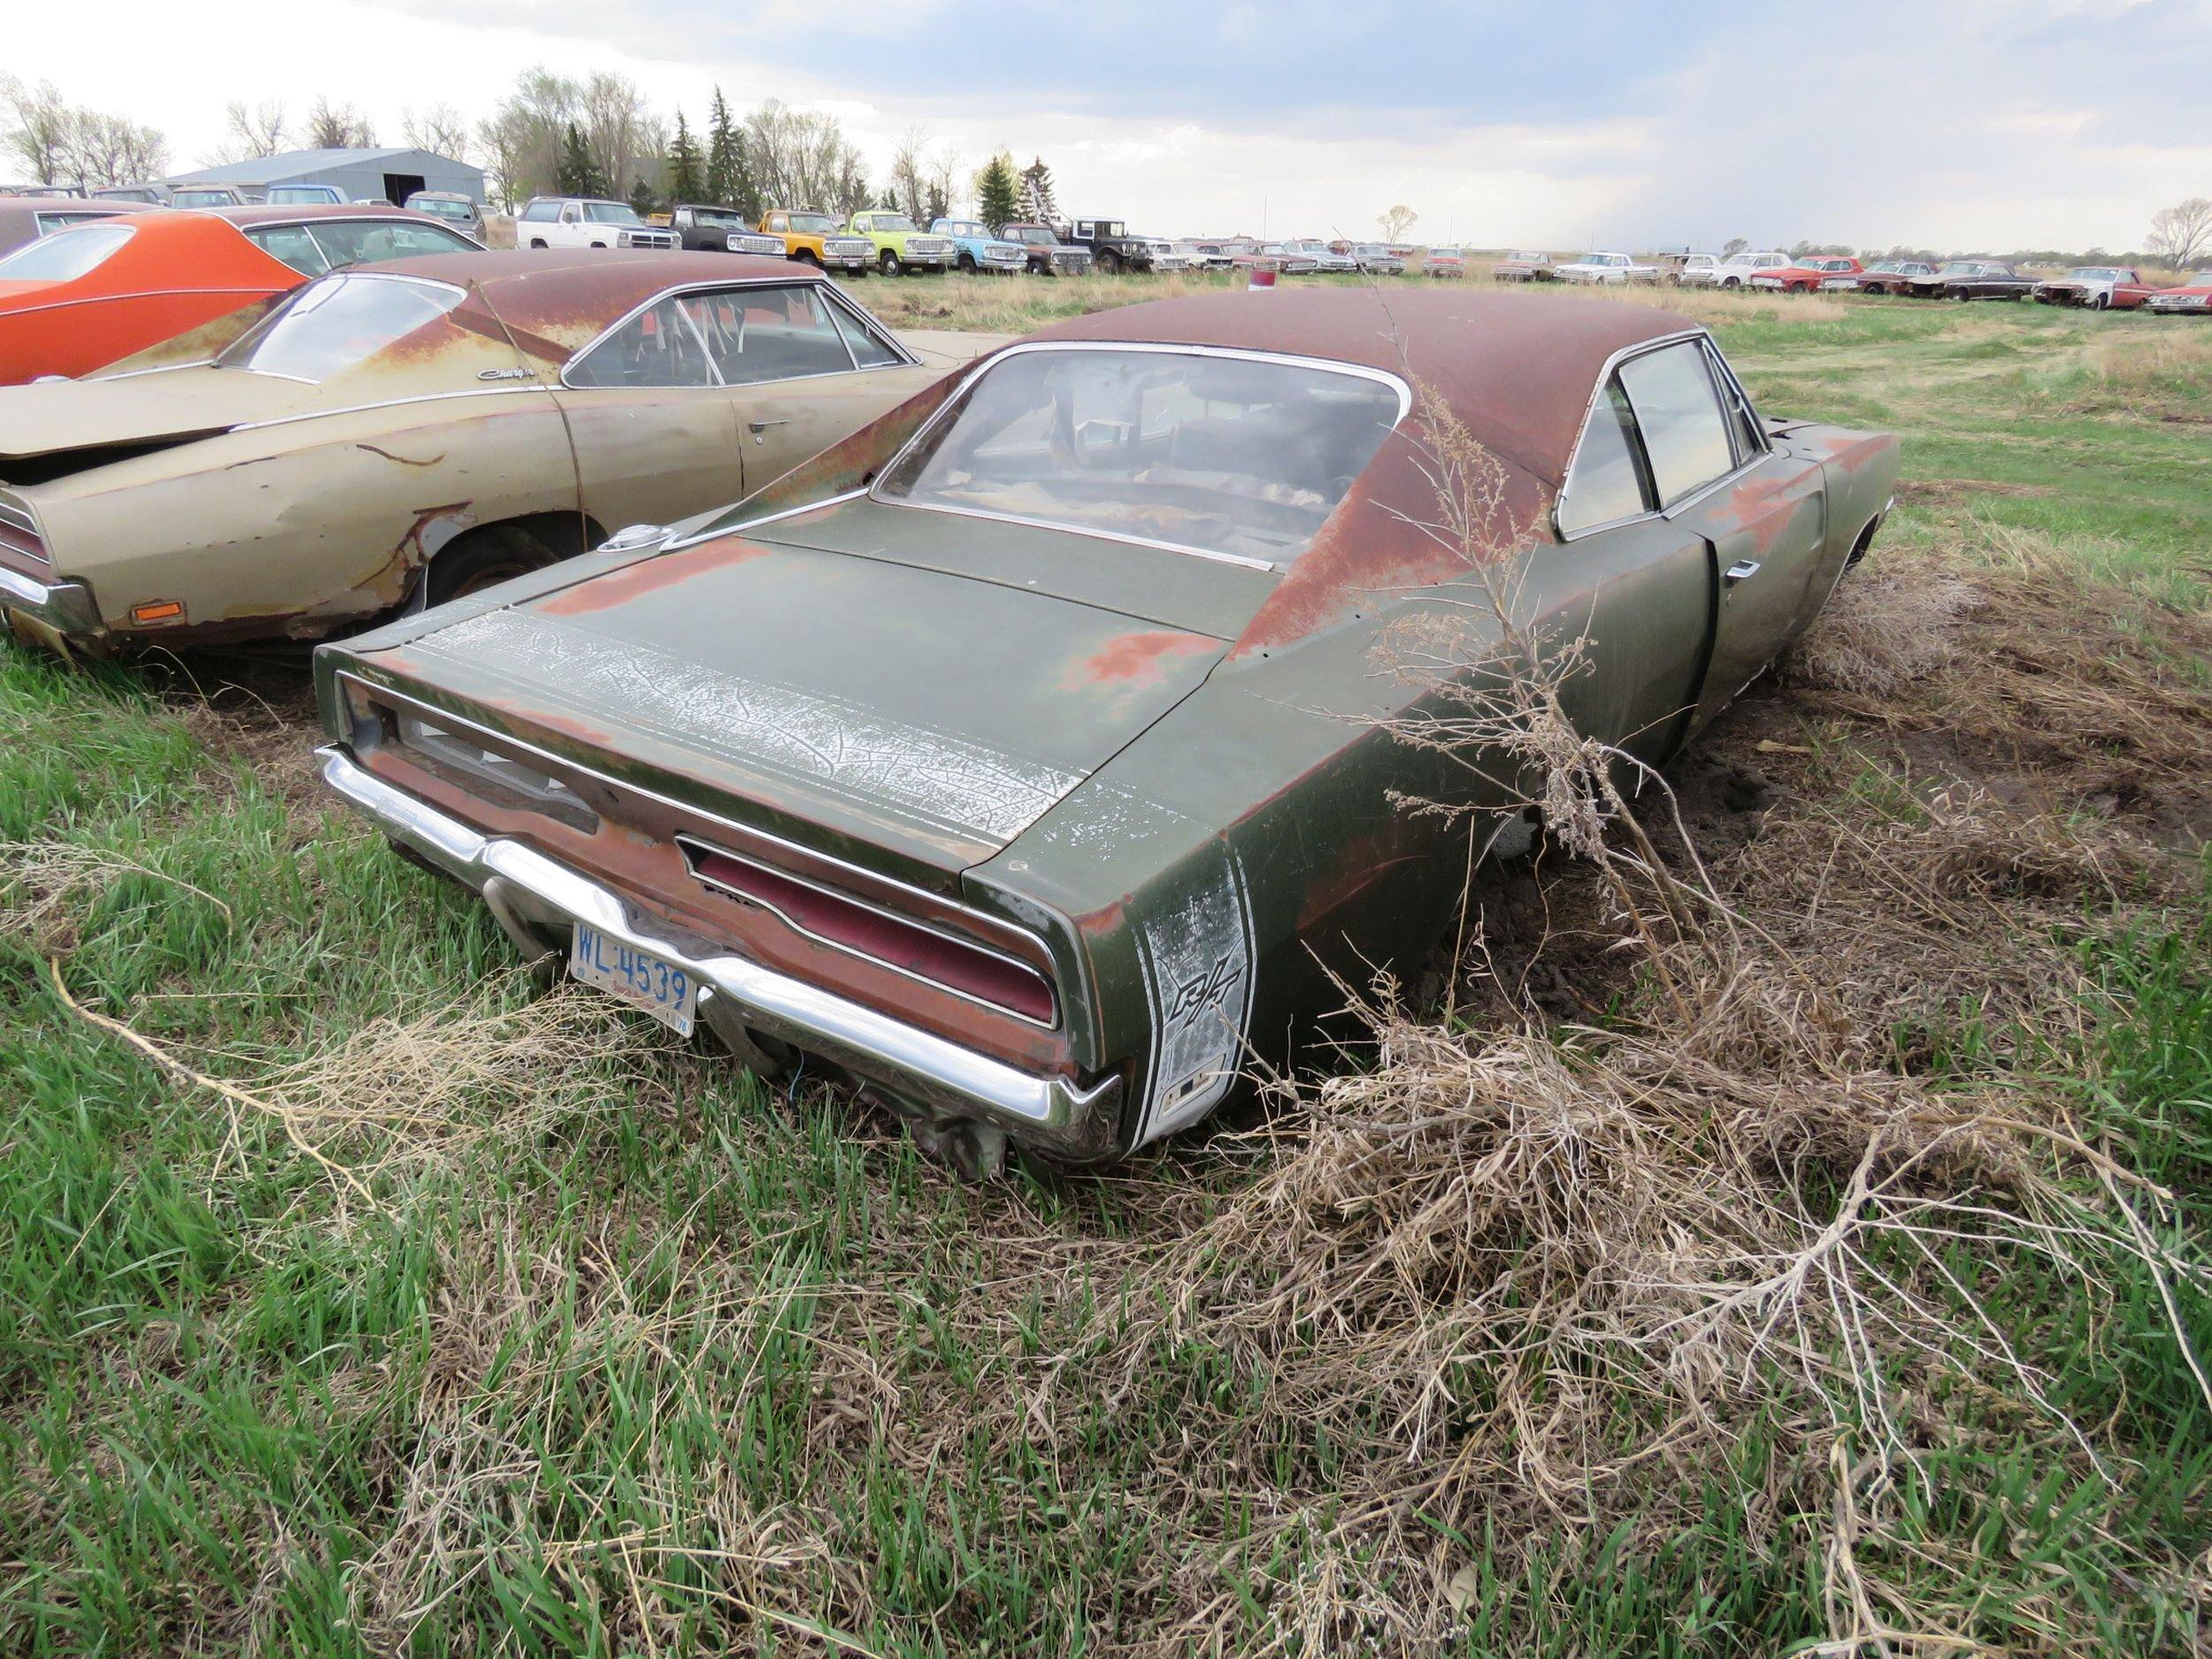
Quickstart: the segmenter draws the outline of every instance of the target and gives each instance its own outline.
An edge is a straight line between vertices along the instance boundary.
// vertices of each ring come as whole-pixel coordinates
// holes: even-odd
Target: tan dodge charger
[[[96,376],[0,388],[0,605],[18,635],[60,650],[326,636],[405,606],[440,603],[596,546],[613,531],[644,520],[662,525],[737,501],[1000,342],[977,335],[894,335],[821,275],[778,259],[718,254],[585,250],[560,254],[470,253],[349,267],[299,288],[219,350],[179,364],[136,359]]]

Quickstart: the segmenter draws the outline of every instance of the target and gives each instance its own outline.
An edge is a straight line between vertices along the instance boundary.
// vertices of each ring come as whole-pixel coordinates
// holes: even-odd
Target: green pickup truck
[[[853,213],[847,227],[851,234],[868,238],[876,250],[876,268],[888,277],[913,270],[945,273],[954,255],[953,244],[949,237],[923,232],[905,213],[885,210],[871,210]]]

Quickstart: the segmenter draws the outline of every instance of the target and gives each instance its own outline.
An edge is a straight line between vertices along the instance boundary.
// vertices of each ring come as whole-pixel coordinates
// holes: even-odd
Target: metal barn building
[[[326,185],[335,188],[346,201],[380,198],[400,206],[413,191],[427,189],[463,194],[480,206],[485,204],[485,181],[482,169],[424,150],[410,148],[311,149],[250,159],[171,176],[163,180],[171,188],[204,184],[230,185],[253,196],[277,185]]]

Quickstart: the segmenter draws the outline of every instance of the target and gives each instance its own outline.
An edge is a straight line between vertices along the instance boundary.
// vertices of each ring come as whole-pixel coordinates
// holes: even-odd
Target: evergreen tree
[[[579,127],[572,122],[567,127],[557,171],[556,181],[558,193],[565,196],[605,196],[609,187],[602,178]]]
[[[657,211],[662,205],[648,180],[641,174],[634,180],[628,197],[629,204],[641,219]]]
[[[718,85],[712,100],[704,177],[706,193],[713,203],[735,208],[750,223],[757,223],[764,210],[759,188],[750,165],[741,129],[734,122]]]
[[[1017,176],[1010,156],[1002,151],[992,157],[976,176],[975,183],[979,219],[995,232],[999,227],[1022,219]]]
[[[932,180],[928,184],[924,212],[921,217],[921,224],[926,227],[949,214],[950,207],[946,184],[941,180]]]
[[[698,203],[710,196],[703,176],[701,157],[682,111],[677,111],[675,130],[668,152],[666,165],[667,187],[671,204]],[[715,196],[711,199],[718,204],[725,199]]]
[[[899,203],[893,190],[887,187],[883,192],[878,205],[880,210],[896,211],[901,211]]]

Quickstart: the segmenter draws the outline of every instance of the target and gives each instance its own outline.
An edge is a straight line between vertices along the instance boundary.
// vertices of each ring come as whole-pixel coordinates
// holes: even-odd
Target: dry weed
[[[43,955],[71,947],[76,933],[75,916],[88,902],[105,894],[119,881],[134,876],[149,878],[210,902],[229,920],[234,915],[227,902],[201,888],[111,850],[74,843],[50,841],[0,842],[0,932],[17,933]]]

